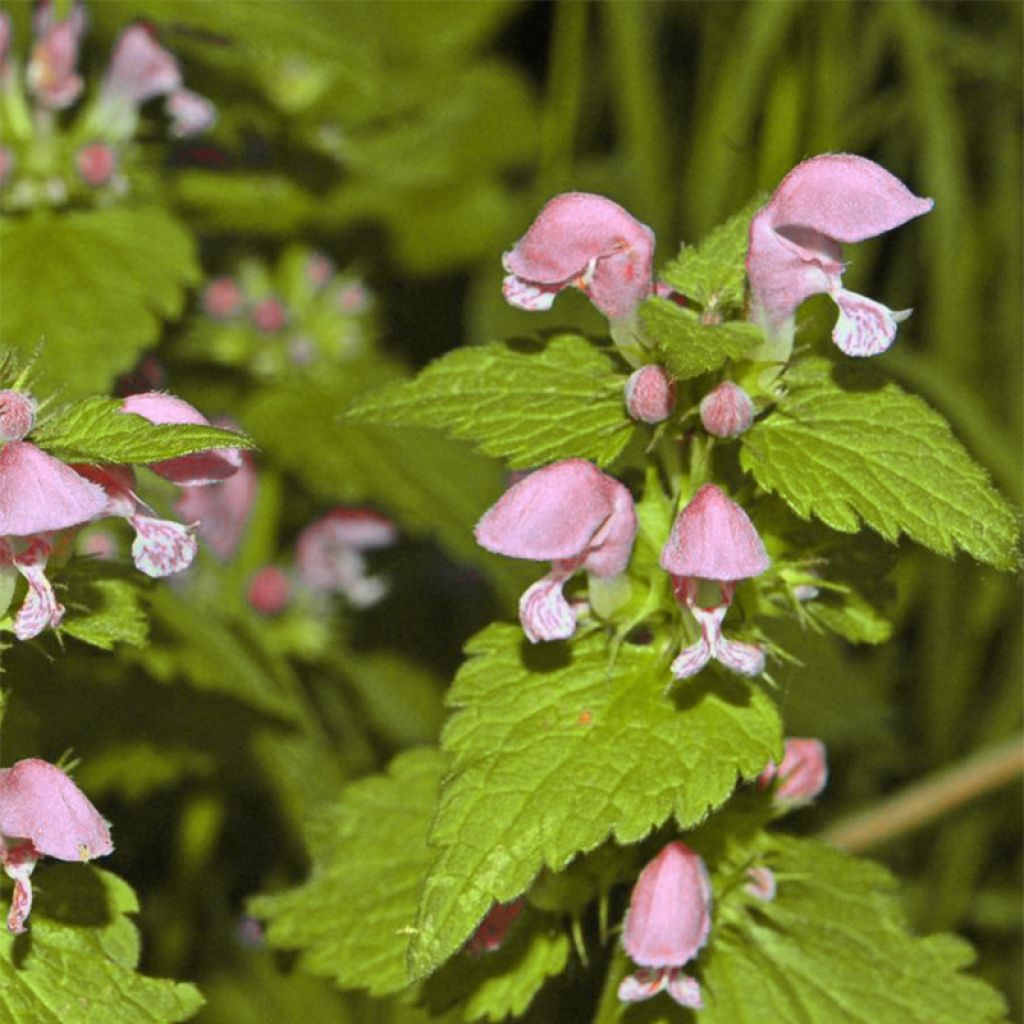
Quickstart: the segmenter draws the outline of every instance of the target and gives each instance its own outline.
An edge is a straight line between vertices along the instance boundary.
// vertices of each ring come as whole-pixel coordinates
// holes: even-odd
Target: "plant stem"
[[[985,749],[910,786],[872,807],[841,820],[823,832],[820,837],[833,845],[849,852],[860,852],[902,835],[962,806],[1024,774],[1024,735],[1016,737]]]

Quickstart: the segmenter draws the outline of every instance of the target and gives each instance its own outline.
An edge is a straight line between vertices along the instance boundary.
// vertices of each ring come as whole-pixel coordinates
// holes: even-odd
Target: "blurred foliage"
[[[839,2],[507,3],[142,0],[92,4],[85,53],[98,66],[127,17],[150,18],[187,67],[189,83],[217,102],[222,121],[208,138],[178,144],[133,206],[69,217],[63,230],[40,241],[37,223],[4,227],[4,342],[32,350],[42,335],[69,397],[112,386],[144,346],[153,346],[173,389],[206,408],[231,414],[263,445],[266,471],[249,536],[234,566],[148,595],[154,646],[113,657],[69,641],[65,651],[22,645],[2,653],[9,693],[3,762],[29,755],[56,759],[71,741],[83,763],[78,778],[113,820],[128,820],[109,865],[140,892],[143,969],[196,982],[208,1000],[199,1022],[287,1019],[411,1023],[428,1019],[419,1009],[340,994],[269,955],[242,911],[247,896],[301,881],[307,864],[300,829],[335,797],[343,780],[381,769],[393,753],[436,735],[441,691],[458,663],[461,643],[517,592],[516,570],[472,551],[468,528],[501,488],[500,467],[431,433],[404,464],[386,428],[339,423],[333,413],[361,390],[455,347],[557,327],[600,334],[604,326],[580,297],[566,295],[552,312],[528,317],[502,302],[500,258],[551,194],[568,189],[603,191],[657,230],[661,263],[726,219],[809,154],[848,150],[875,159],[937,205],[916,229],[859,246],[846,283],[896,308],[917,308],[881,365],[943,412],[1004,493],[1019,505],[1023,495],[1021,77],[1024,66],[1024,7],[1014,3]],[[795,629],[778,639],[802,660],[778,671],[788,732],[825,740],[832,767],[829,797],[799,820],[811,832],[1021,727],[1021,600],[1018,580],[966,560],[948,561],[902,544],[891,642],[874,648]],[[265,377],[202,347],[180,320],[185,288],[228,271],[241,259],[272,261],[293,241],[318,245],[340,266],[354,264],[376,296],[380,351],[333,382],[322,374]],[[905,907],[916,930],[955,929],[978,946],[980,974],[1004,990],[1015,1018],[1021,1017],[1020,793],[1004,791],[874,851],[906,882]],[[310,518],[334,501],[367,501],[435,528],[374,559],[398,584],[379,608],[257,619],[241,597],[253,570],[278,558]],[[579,1021],[580,978],[548,987],[525,1019]],[[420,663],[417,680],[380,660],[396,641]],[[96,218],[117,219],[116,237],[138,236],[130,253],[115,241],[96,247]],[[27,38],[26,4],[10,4],[21,40]],[[172,210],[151,207],[157,182]],[[821,341],[812,328],[797,343]]]

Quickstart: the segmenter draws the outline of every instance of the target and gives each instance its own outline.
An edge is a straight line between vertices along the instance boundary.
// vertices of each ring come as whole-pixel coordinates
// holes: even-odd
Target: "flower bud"
[[[36,405],[31,396],[22,392],[11,390],[2,390],[0,394],[0,444],[12,441],[20,441],[30,432],[34,424]]]
[[[287,605],[290,597],[291,583],[285,572],[277,566],[267,565],[258,570],[251,579],[247,591],[247,599],[251,607],[262,616],[270,616],[280,613]]]
[[[778,767],[771,761],[757,778],[757,785],[764,790],[777,779],[777,785],[774,794],[776,800],[785,805],[796,806],[813,800],[826,786],[828,774],[825,745],[819,740],[811,738],[786,738],[784,748],[784,756]]]
[[[753,402],[742,388],[730,381],[724,381],[703,398],[700,404],[700,416],[704,427],[708,433],[720,438],[736,437],[746,431],[751,425],[754,414]]]
[[[240,310],[244,301],[244,296],[240,286],[232,276],[221,276],[212,280],[203,292],[201,301],[204,312],[209,316],[215,319],[227,319],[236,315]]]
[[[75,156],[75,163],[79,174],[84,182],[93,187],[100,187],[108,183],[113,176],[116,169],[117,159],[115,151],[108,144],[96,142],[85,146],[79,149]]]
[[[275,297],[269,297],[257,303],[253,308],[250,315],[254,324],[261,332],[270,334],[281,330],[287,324],[287,314],[283,303]]]
[[[674,410],[675,400],[675,386],[662,367],[654,364],[648,364],[634,371],[629,378],[625,387],[625,398],[628,412],[633,419],[652,424],[661,422],[669,417]]]

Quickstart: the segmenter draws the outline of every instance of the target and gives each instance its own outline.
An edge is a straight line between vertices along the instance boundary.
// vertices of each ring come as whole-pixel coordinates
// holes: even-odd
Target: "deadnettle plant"
[[[71,862],[86,861],[111,853],[113,849],[108,826],[91,803],[69,777],[57,767],[41,759],[31,758],[19,761],[9,768],[0,770],[0,864],[15,886],[7,923],[9,931],[16,934],[24,932],[31,909],[33,895],[30,877],[38,860],[45,856]]]
[[[768,764],[758,777],[756,785],[765,790],[774,783],[773,797],[781,807],[788,808],[798,807],[815,799],[824,790],[828,777],[828,771],[825,745],[817,739],[789,737],[785,740],[783,760],[776,766],[773,761]]]
[[[642,1001],[665,991],[681,1006],[698,1009],[703,1006],[700,985],[696,979],[684,973],[683,968],[706,943],[711,923],[712,889],[705,865],[701,857],[681,840],[667,845],[642,871],[633,890],[623,930],[623,945],[628,955],[641,968],[621,981],[618,991],[619,999],[625,1002]]]
[[[675,385],[664,369],[656,364],[648,364],[634,371],[627,380],[624,393],[627,410],[631,418],[650,424],[657,424],[668,418],[675,409]]]
[[[638,526],[632,496],[626,487],[584,459],[569,459],[538,470],[515,484],[483,515],[475,530],[476,539],[485,549],[516,558],[552,562],[552,571],[525,591],[519,602],[519,618],[530,642],[564,639],[574,634],[577,615],[563,595],[563,585],[581,568],[599,577],[613,577],[626,570]]]
[[[712,483],[702,487],[678,516],[661,554],[660,565],[672,575],[676,597],[691,613],[701,628],[701,639],[683,650],[671,665],[672,676],[681,679],[695,675],[713,658],[733,671],[750,676],[758,675],[764,669],[764,655],[760,647],[727,639],[722,633],[722,622],[731,602],[737,582],[760,575],[770,566],[770,560],[755,527],[745,512]],[[698,606],[700,580],[715,581],[720,587],[721,601],[710,608]]]
[[[891,230],[932,209],[933,200],[915,196],[894,176],[871,160],[851,154],[825,154],[802,162],[785,177],[767,204],[752,219],[746,265],[751,287],[753,318],[762,325],[769,339],[760,356],[785,362],[792,348],[795,311],[807,297],[827,293],[840,309],[832,337],[836,345],[849,356],[871,356],[885,351],[894,340],[898,323],[910,315],[910,310],[895,312],[875,301],[842,288],[844,266],[840,244],[859,242]]]

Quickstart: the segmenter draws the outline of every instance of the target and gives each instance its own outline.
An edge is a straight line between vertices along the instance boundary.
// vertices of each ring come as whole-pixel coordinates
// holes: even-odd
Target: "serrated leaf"
[[[761,689],[707,672],[668,697],[668,660],[649,647],[623,646],[611,668],[605,637],[595,634],[567,645],[531,648],[518,627],[498,624],[482,632],[466,647],[469,657],[455,680],[449,702],[458,709],[445,731],[442,745],[453,757],[453,773],[446,782],[429,841],[439,850],[426,884],[409,956],[412,976],[427,975],[455,951],[477,925],[493,901],[507,901],[523,892],[543,865],[560,871],[576,853],[592,849],[611,836],[624,843],[634,842],[673,815],[682,828],[694,825],[731,793],[739,776],[755,776],[782,744],[776,709]]]
[[[985,983],[958,972],[975,958],[968,944],[948,934],[917,938],[909,933],[894,892],[895,882],[884,867],[856,859],[813,841],[773,835],[767,839],[765,861],[776,874],[778,887],[775,899],[732,918],[730,927],[713,928],[708,952],[700,957],[705,1006],[699,1018],[707,1024],[801,1024],[821,1021],[830,1024],[906,1024],[912,1020],[936,1024],[992,1024],[1004,1020],[1005,1008],[999,995]]]
[[[766,200],[766,196],[758,196],[743,208],[714,230],[698,246],[683,246],[676,258],[663,267],[659,277],[678,292],[697,301],[703,308],[726,309],[742,308],[744,303],[746,274],[745,261],[749,240],[749,225],[754,215]]]
[[[250,912],[268,920],[267,941],[279,948],[302,950],[301,961],[307,971],[334,979],[342,987],[365,988],[377,996],[399,991],[408,985],[405,956],[423,881],[433,854],[425,842],[446,760],[437,749],[425,748],[398,755],[386,774],[365,779],[347,787],[338,802],[325,812],[310,838],[314,862],[311,878],[301,887],[281,894],[261,896],[250,902]]]
[[[67,610],[59,632],[105,650],[111,650],[120,643],[140,648],[145,642],[148,630],[148,620],[142,608],[139,574],[127,575],[128,570],[114,564],[91,559],[75,559],[57,579],[69,589],[61,595]]]
[[[640,308],[640,314],[647,335],[655,343],[664,364],[673,377],[682,381],[719,368],[728,360],[745,358],[756,345],[763,341],[763,334],[755,325],[738,321],[727,321],[720,324],[702,324],[696,313],[663,298],[654,297],[645,301]]]
[[[299,475],[312,492],[326,502],[375,502],[397,519],[405,530],[416,533],[432,532],[455,556],[485,569],[507,598],[516,598],[525,585],[522,564],[484,552],[473,539],[473,525],[505,488],[501,465],[473,453],[465,443],[447,439],[437,431],[356,425],[343,422],[338,414],[355,395],[395,374],[383,368],[361,369],[352,364],[345,372],[272,389],[265,388],[248,404],[242,418],[262,447],[283,467]]]
[[[115,376],[131,368],[140,352],[157,340],[164,320],[180,315],[185,296],[185,286],[199,280],[193,236],[164,209],[156,207],[116,207],[86,212],[44,213],[0,219],[0,302],[4,343],[30,354],[42,338],[46,342],[36,377],[72,396],[108,391]]]
[[[984,469],[974,461],[954,436],[946,420],[923,401],[868,371],[846,367],[833,373],[827,360],[811,359],[785,376],[790,389],[773,413],[756,423],[742,438],[741,463],[764,488],[778,494],[802,518],[816,517],[835,530],[852,534],[865,523],[893,543],[903,534],[940,554],[952,557],[958,547],[980,561],[1007,570],[1017,565],[1018,521],[1012,508],[993,487]]]
[[[143,464],[222,447],[253,449],[256,444],[245,435],[215,427],[195,424],[154,424],[138,415],[121,412],[121,400],[95,397],[71,404],[43,421],[31,436],[32,441],[56,457],[67,462],[109,462],[123,464]]]
[[[435,427],[473,442],[483,453],[508,460],[512,468],[530,468],[568,457],[587,458],[604,467],[616,459],[628,441],[634,424],[627,415],[623,398],[624,375],[618,371],[615,357],[578,335],[559,335],[542,347],[498,343],[455,350],[432,363],[412,381],[397,382],[358,400],[347,414],[349,420],[379,424]]]
[[[27,941],[0,930],[0,1024],[161,1024],[188,1020],[203,1004],[202,998],[192,985],[138,975],[139,937],[135,926],[126,915],[138,912],[138,902],[127,884],[109,873],[81,865],[43,864],[34,875],[37,893],[30,921],[30,936]]]

